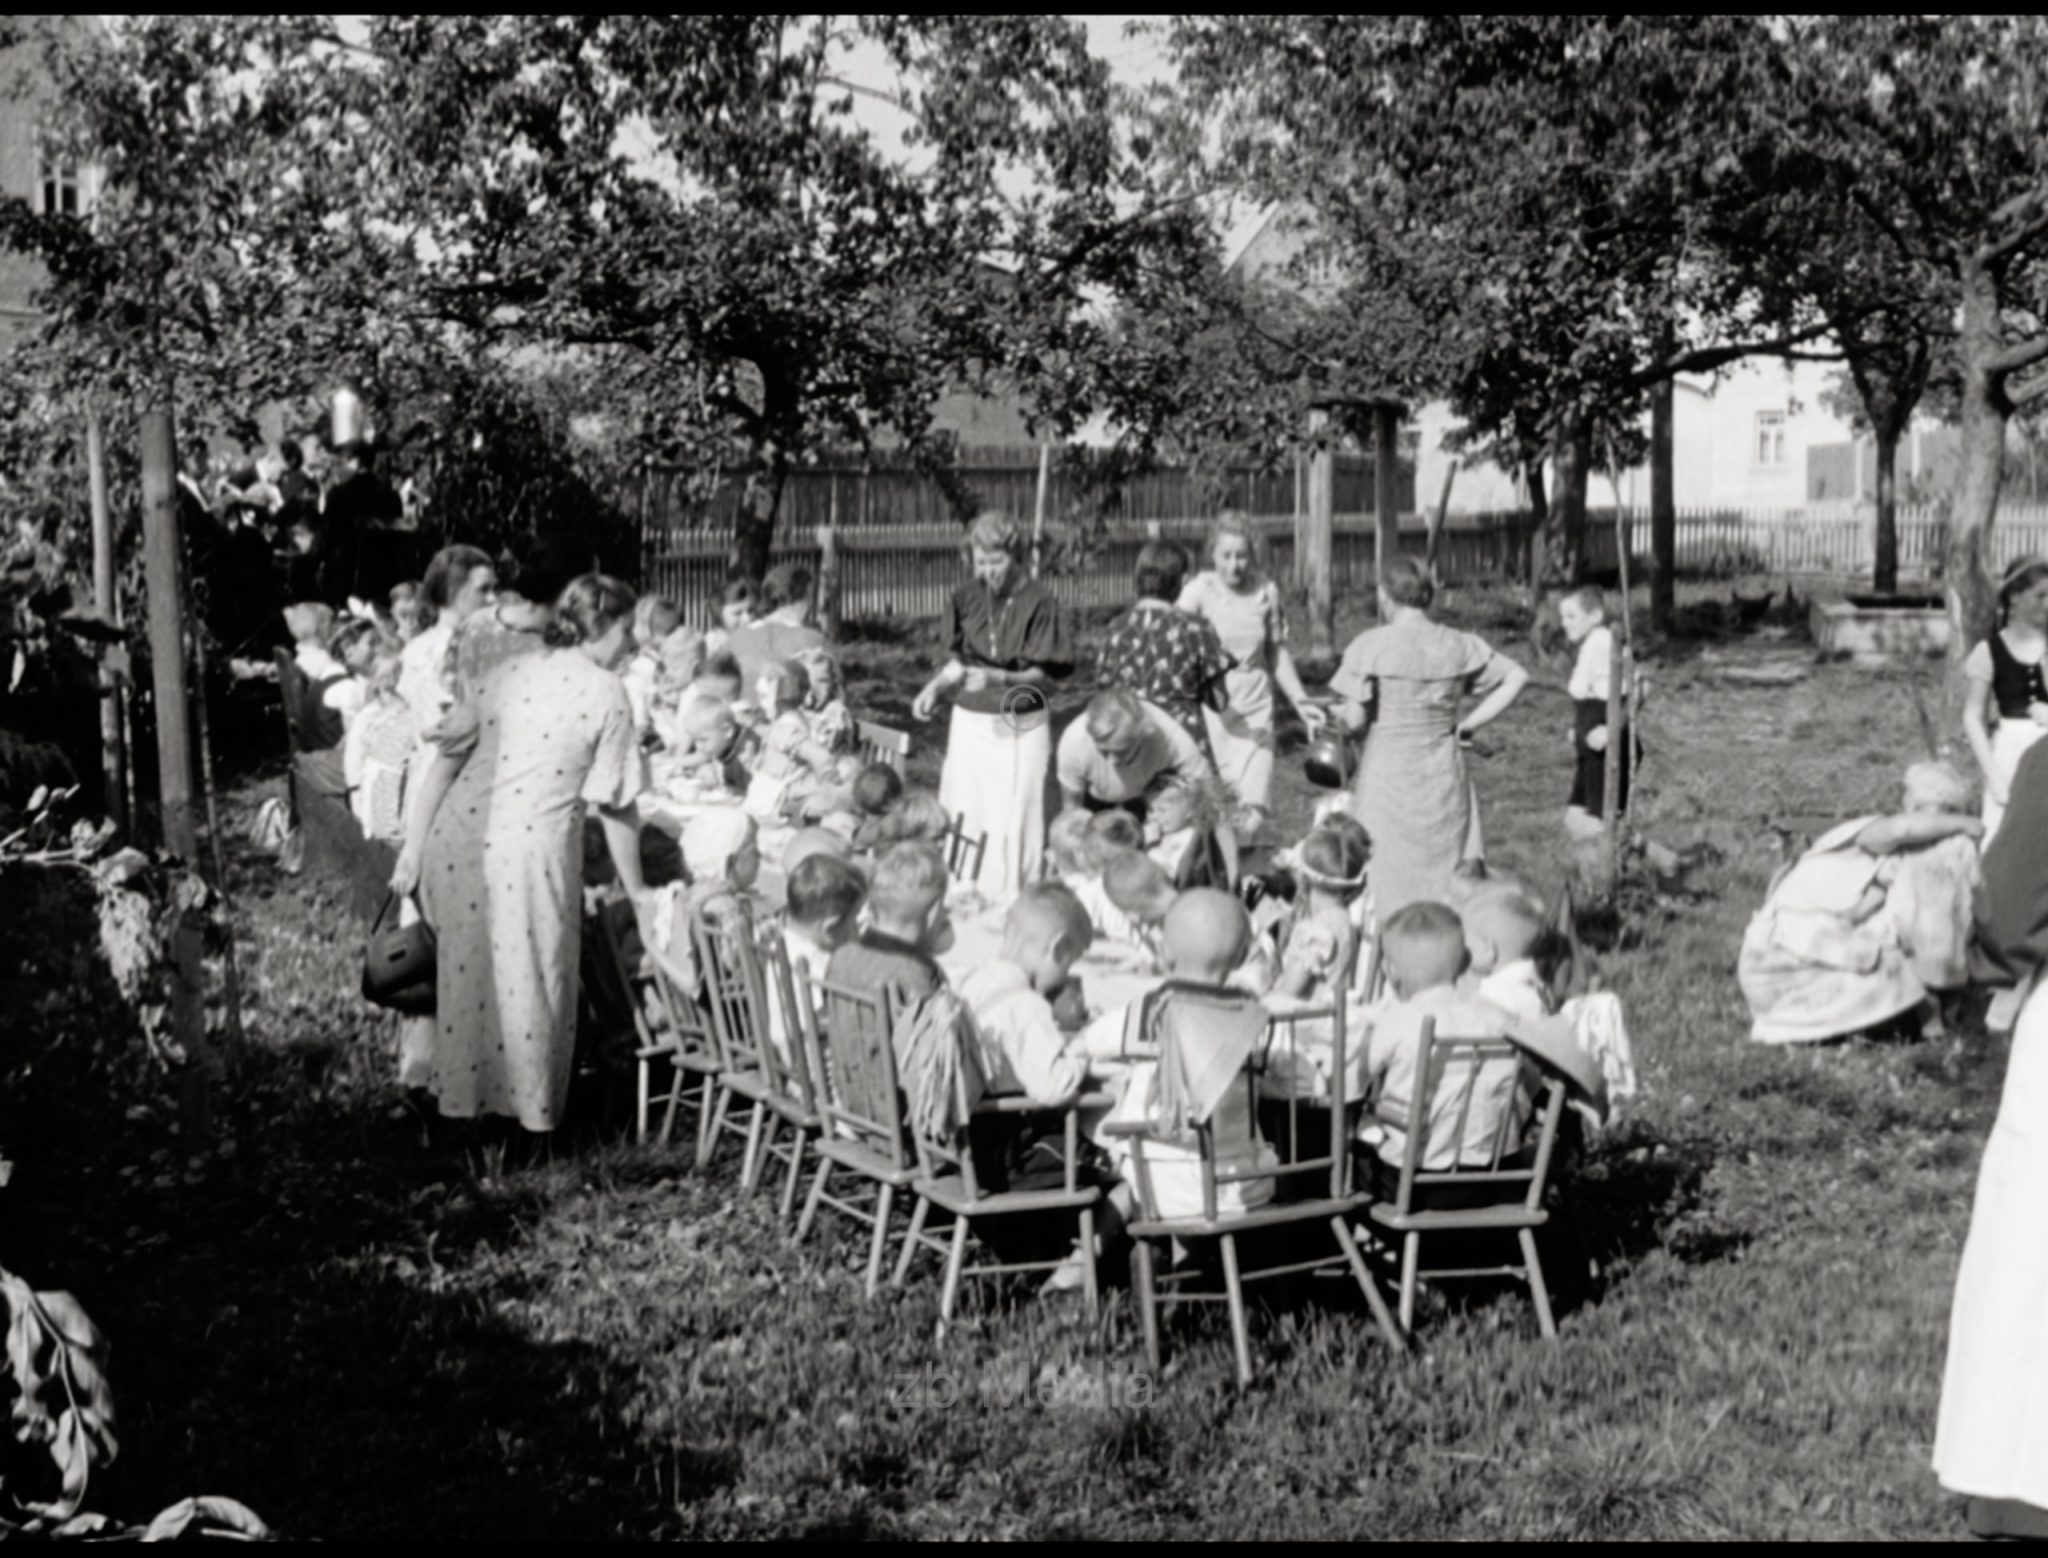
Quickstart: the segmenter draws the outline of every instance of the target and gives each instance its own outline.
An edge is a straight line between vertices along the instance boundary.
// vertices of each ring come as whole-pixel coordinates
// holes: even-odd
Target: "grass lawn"
[[[586,1140],[539,1167],[425,1148],[388,1089],[396,1031],[355,999],[360,937],[335,895],[284,883],[253,856],[234,866],[250,1043],[234,1051],[213,1137],[195,1153],[175,1135],[168,1096],[78,1062],[95,1035],[125,1021],[93,950],[90,914],[68,891],[18,872],[5,881],[0,978],[12,1004],[0,1141],[18,1168],[0,1200],[0,1260],[40,1286],[70,1288],[111,1338],[123,1457],[94,1484],[91,1506],[136,1518],[191,1492],[234,1494],[289,1534],[335,1538],[555,1538],[609,1536],[1704,1538],[1951,1537],[1963,1526],[1928,1470],[1951,1286],[2005,1057],[1985,1040],[1777,1051],[1748,1044],[1735,947],[1779,857],[1762,817],[1886,808],[1921,738],[1908,674],[1823,666],[1790,688],[1742,687],[1716,674],[1730,660],[1796,651],[1751,643],[1670,656],[1658,669],[1642,797],[1654,832],[1722,848],[1695,906],[1652,912],[1598,970],[1626,1001],[1644,1092],[1593,1150],[1578,1192],[1607,1281],[1561,1316],[1561,1341],[1545,1346],[1517,1290],[1425,1297],[1414,1360],[1393,1359],[1353,1304],[1322,1298],[1253,1321],[1263,1377],[1238,1393],[1221,1315],[1183,1316],[1169,1334],[1170,1371],[1145,1400],[1134,1325],[1120,1303],[1097,1332],[1046,1316],[1026,1297],[933,1344],[938,1267],[927,1259],[905,1293],[860,1300],[861,1241],[833,1226],[798,1251],[774,1230],[771,1199],[735,1202],[736,1147],[699,1176],[682,1155]],[[1492,856],[1552,887],[1571,759],[1560,666],[1491,731],[1477,773]],[[914,689],[903,649],[875,639],[859,647],[856,699],[898,721]],[[1518,616],[1504,596],[1459,590],[1441,613],[1520,655]],[[1304,809],[1298,759],[1281,759],[1290,813]],[[935,777],[937,728],[914,755]]]

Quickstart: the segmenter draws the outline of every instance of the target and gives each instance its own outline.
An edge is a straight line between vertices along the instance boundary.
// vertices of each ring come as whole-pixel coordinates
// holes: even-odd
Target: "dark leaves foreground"
[[[16,870],[4,879],[0,975],[8,990],[6,1262],[40,1286],[68,1289],[112,1341],[123,1455],[93,1479],[95,1507],[147,1513],[199,1488],[232,1491],[283,1531],[331,1537],[805,1536],[1934,1537],[1962,1529],[1927,1469],[1953,1272],[2004,1056],[1980,1039],[1775,1053],[1746,1044],[1733,947],[1776,859],[1760,816],[1877,809],[1916,742],[1910,693],[1898,678],[1830,666],[1768,696],[1717,675],[1722,660],[1799,651],[1726,648],[1663,669],[1643,790],[1659,834],[1723,851],[1695,880],[1704,901],[1638,913],[1639,950],[1601,958],[1629,1010],[1646,1096],[1590,1155],[1581,1201],[1606,1282],[1563,1314],[1561,1342],[1543,1346],[1514,1291],[1426,1296],[1417,1360],[1397,1363],[1337,1295],[1312,1293],[1255,1322],[1261,1381],[1237,1393],[1220,1316],[1180,1323],[1167,1377],[1148,1387],[1130,1320],[1119,1309],[1099,1334],[1018,1294],[935,1345],[936,1280],[863,1304],[855,1239],[789,1249],[766,1201],[736,1203],[734,1155],[695,1175],[682,1156],[585,1139],[524,1167],[489,1146],[427,1149],[386,1088],[394,1035],[353,1000],[357,946],[335,897],[279,883],[253,858],[235,870],[250,1042],[231,1051],[211,1141],[180,1142],[168,1097],[105,1057],[130,1020],[94,950],[90,901],[68,880]],[[1498,729],[1499,754],[1479,770],[1494,854],[1551,885],[1561,870],[1550,851],[1569,764],[1563,699],[1536,691]],[[876,706],[910,676],[878,649],[854,693]],[[1461,591],[1466,620],[1499,604]]]

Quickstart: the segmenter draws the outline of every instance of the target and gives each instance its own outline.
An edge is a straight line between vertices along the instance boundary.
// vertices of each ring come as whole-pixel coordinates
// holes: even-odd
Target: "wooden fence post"
[[[1323,666],[1335,659],[1333,579],[1335,454],[1329,445],[1330,414],[1327,408],[1317,407],[1309,411],[1309,433],[1316,443],[1309,457],[1308,524],[1298,540],[1295,559],[1295,578],[1306,591],[1310,640],[1308,658]]]
[[[817,529],[816,535],[820,556],[818,592],[818,610],[820,629],[828,639],[838,641],[841,631],[842,580],[837,528],[836,501],[833,522]]]

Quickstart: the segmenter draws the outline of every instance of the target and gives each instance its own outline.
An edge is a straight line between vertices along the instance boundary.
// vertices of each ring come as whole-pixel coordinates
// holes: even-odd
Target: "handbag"
[[[433,1016],[436,1005],[436,946],[433,931],[422,918],[408,924],[392,922],[393,909],[401,901],[397,893],[389,893],[375,918],[365,947],[361,991],[365,1000],[409,1016]]]

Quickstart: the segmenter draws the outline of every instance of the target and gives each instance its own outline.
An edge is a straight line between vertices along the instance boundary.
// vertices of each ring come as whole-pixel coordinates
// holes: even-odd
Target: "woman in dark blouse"
[[[1044,786],[1051,755],[1047,686],[1070,671],[1073,659],[1061,610],[1047,586],[1028,577],[1022,562],[1025,534],[1009,516],[991,513],[977,520],[968,535],[975,577],[952,593],[941,622],[951,659],[918,694],[912,713],[919,720],[931,719],[941,693],[955,694],[940,790],[942,808],[961,818],[966,831],[988,837],[976,886],[985,897],[1004,902],[1039,873],[1045,840]]]
[[[1209,751],[1209,737],[1202,711],[1206,707],[1221,712],[1227,705],[1225,675],[1234,663],[1225,651],[1215,628],[1207,619],[1178,609],[1177,604],[1188,568],[1186,551],[1171,541],[1154,541],[1141,548],[1135,563],[1136,604],[1111,627],[1100,656],[1099,680],[1104,688],[1123,688],[1158,707],[1182,726],[1205,754]]]

